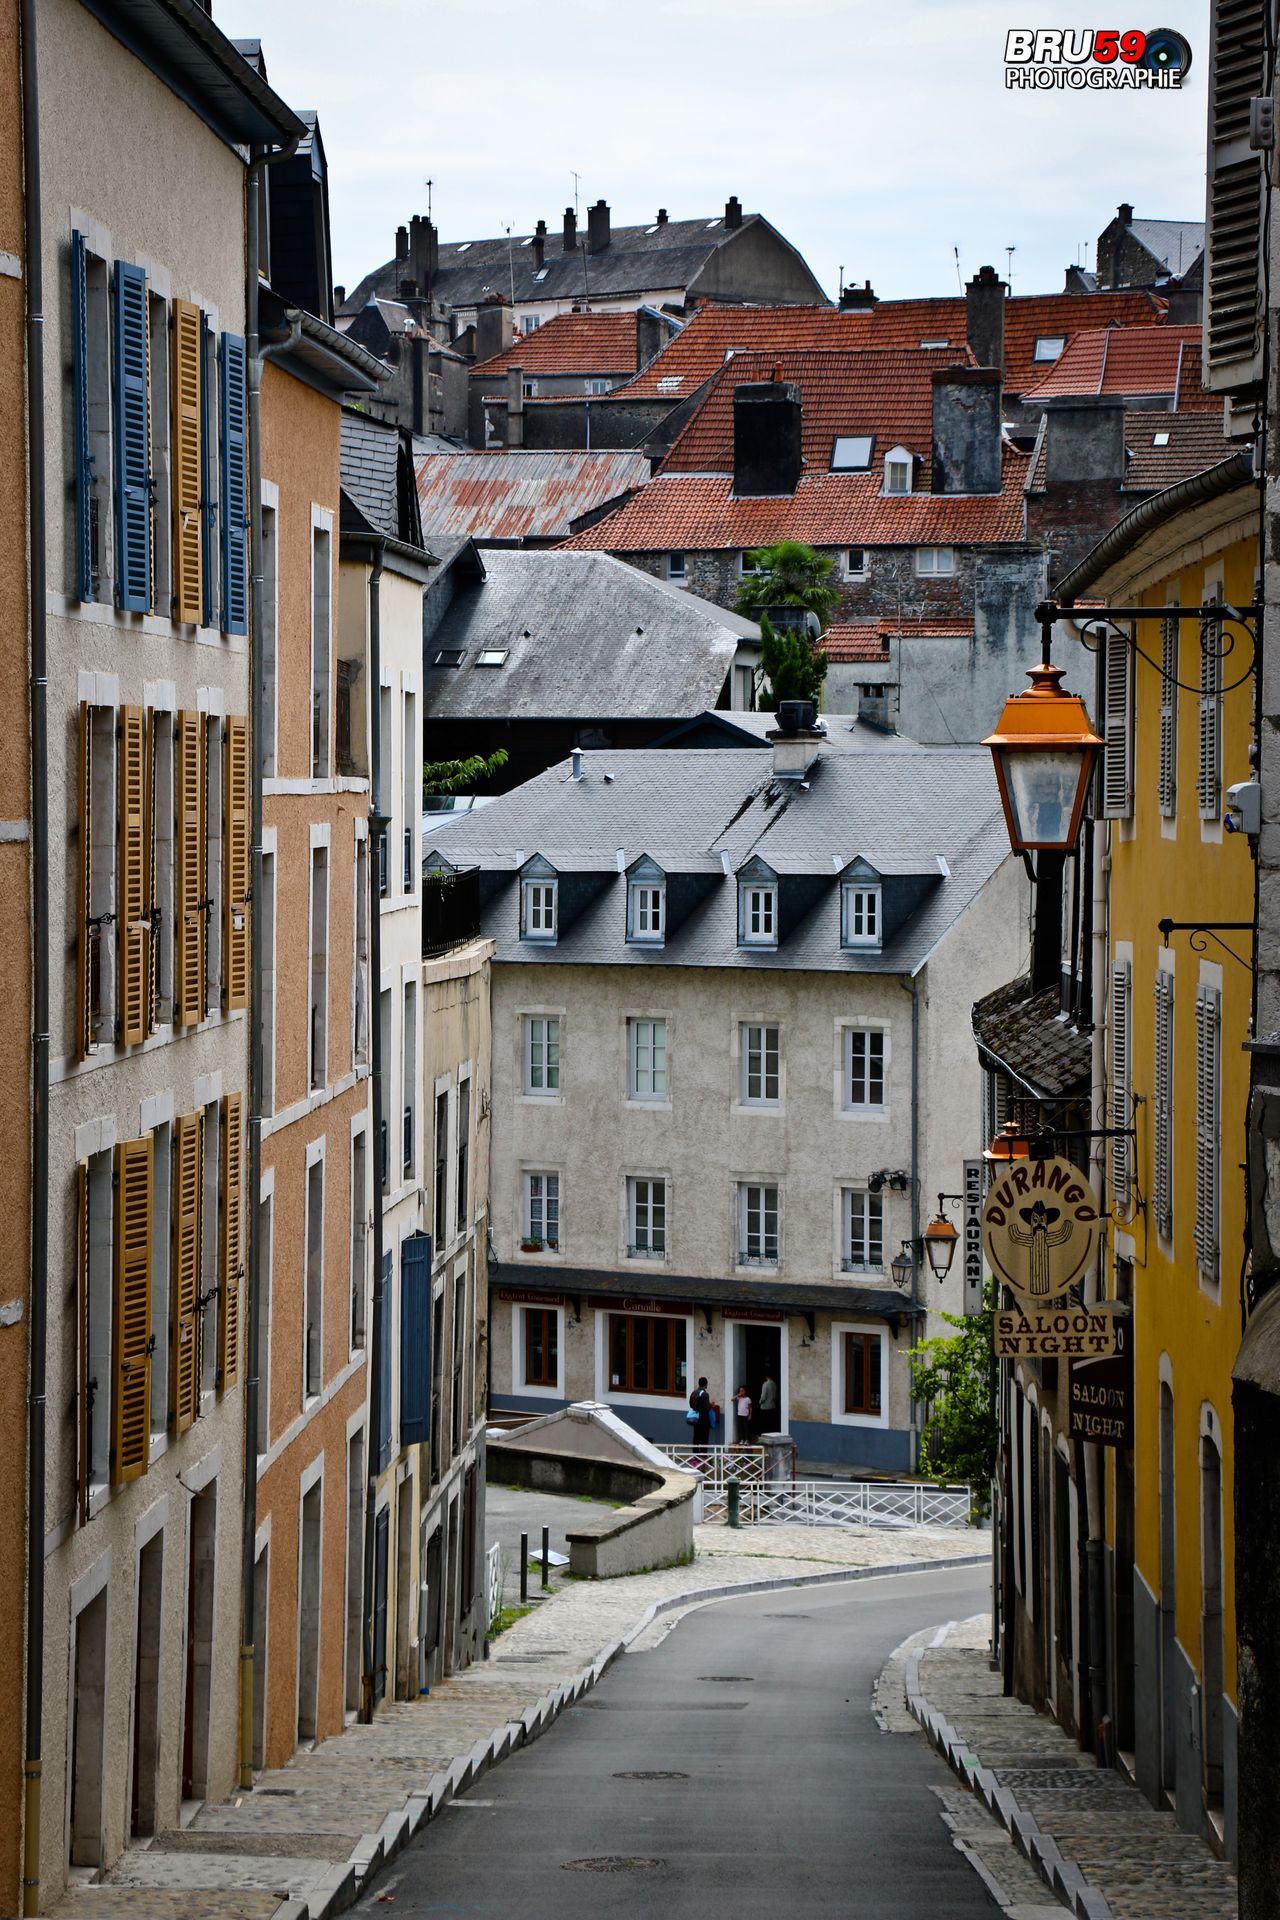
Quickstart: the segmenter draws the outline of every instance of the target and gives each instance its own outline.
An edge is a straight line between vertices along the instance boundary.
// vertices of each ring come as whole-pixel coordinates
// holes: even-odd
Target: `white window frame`
[[[748,1180],[739,1180],[736,1191],[736,1232],[735,1265],[741,1269],[777,1268],[781,1266],[782,1220],[782,1192],[780,1183],[773,1180]],[[762,1250],[758,1255],[750,1251],[750,1239],[753,1231],[751,1223],[753,1211],[758,1216],[757,1232]],[[768,1253],[769,1238],[768,1217],[770,1210],[768,1197],[773,1194],[773,1256]]]
[[[1201,1288],[1216,1297],[1221,1287],[1222,1088],[1222,980],[1220,968],[1203,963],[1196,998],[1196,1045],[1195,1066],[1196,1120],[1195,1247]]]
[[[841,945],[848,950],[880,950],[883,943],[882,889],[880,884],[861,881],[844,882],[841,891]]]
[[[830,470],[835,473],[868,471],[872,465],[874,450],[874,434],[840,434],[833,437]],[[865,457],[858,459],[849,458],[842,460],[839,455],[841,447],[850,448],[865,447]]]
[[[1040,364],[1051,364],[1061,357],[1066,345],[1066,336],[1047,335],[1035,337],[1032,362]]]
[[[1167,1245],[1173,1241],[1175,1211],[1174,1110],[1174,1072],[1176,1060],[1176,986],[1174,968],[1168,963],[1158,965],[1155,980],[1155,1020],[1153,1050],[1153,1215],[1158,1235]]]
[[[1222,836],[1223,763],[1223,624],[1202,621],[1199,629],[1200,679],[1198,773],[1197,782],[1202,838],[1219,842]],[[1221,569],[1217,567],[1206,571],[1202,600],[1206,604],[1221,604],[1225,598]]]
[[[668,581],[682,585],[687,582],[687,552],[668,552],[666,556],[665,575]]]
[[[662,946],[665,942],[666,921],[665,910],[666,882],[649,879],[630,880],[628,888],[628,939],[631,944]]]
[[[333,511],[312,502],[310,516],[311,541],[310,628],[310,706],[308,716],[308,767],[312,778],[327,779],[332,774],[334,744],[333,735],[334,525]],[[324,701],[323,751],[318,762],[315,751],[315,721],[318,687],[317,662],[322,638],[324,652],[322,689]],[[321,606],[316,595],[317,564],[321,544],[328,560],[325,595]],[[321,637],[318,623],[322,617],[325,631]]]
[[[845,1025],[841,1031],[840,1057],[841,1069],[841,1103],[845,1113],[855,1117],[884,1118],[888,1112],[890,1081],[890,1032],[887,1026],[872,1021],[865,1024]],[[872,1040],[877,1037],[880,1043],[879,1077],[882,1097],[879,1101],[854,1100],[854,1061],[860,1042],[864,1053],[863,1081],[869,1089],[875,1077],[871,1071]]]
[[[521,881],[521,938],[527,941],[555,944],[558,936],[558,883],[556,879],[536,878]]]
[[[883,1192],[873,1193],[866,1187],[843,1186],[840,1191],[840,1270],[845,1273],[881,1274],[885,1271],[886,1231],[884,1199]],[[867,1257],[859,1260],[854,1253],[855,1227],[868,1256],[878,1243],[880,1257],[877,1261]]]
[[[929,546],[918,546],[915,550],[915,574],[922,577],[953,577],[955,573],[955,549],[950,546]]]
[[[740,1077],[739,1104],[754,1111],[777,1111],[783,1104],[782,1032],[780,1022],[739,1022]],[[758,1078],[760,1093],[751,1094],[752,1077]],[[767,1093],[771,1076],[775,1089],[772,1095]],[[773,1060],[772,1077],[769,1066],[770,1052]],[[772,1048],[769,1041],[770,1034],[773,1038]]]
[[[306,1147],[304,1179],[303,1288],[301,1392],[300,1403],[305,1413],[323,1397],[325,1383],[324,1332],[325,1328],[326,1196],[325,1135]],[[318,1192],[319,1220],[316,1241],[318,1256],[318,1273],[315,1277],[314,1302],[311,1285],[312,1205],[313,1171],[317,1167],[320,1173],[316,1184]],[[316,1306],[317,1383],[313,1391],[308,1385],[308,1326],[312,1304]]]
[[[886,1428],[890,1425],[889,1406],[890,1358],[892,1351],[884,1324],[877,1322],[832,1322],[830,1333],[831,1349],[831,1419],[833,1425],[868,1428]],[[846,1334],[878,1338],[880,1345],[880,1410],[878,1414],[845,1411],[844,1338]]]
[[[850,580],[864,579],[868,576],[869,570],[867,558],[867,549],[863,547],[845,548],[845,578]],[[861,558],[861,566],[855,567],[853,563],[853,554],[859,554]]]
[[[912,494],[914,478],[914,460],[910,450],[900,446],[888,449],[883,460],[882,496],[905,497]],[[895,484],[895,476],[900,474],[905,478],[905,485]]]
[[[670,1039],[668,1018],[664,1015],[629,1016],[627,1023],[627,1071],[628,1101],[648,1105],[667,1105],[670,1101]],[[642,1071],[642,1063],[647,1053],[647,1066]],[[641,1083],[647,1078],[649,1084],[646,1089]]]
[[[1134,1172],[1134,1143],[1128,1132],[1133,1127],[1132,1076],[1132,948],[1126,943],[1116,943],[1110,975],[1110,999],[1108,1035],[1111,1148],[1111,1171],[1113,1210],[1120,1219],[1129,1216]]]
[[[561,1195],[559,1170],[554,1168],[531,1168],[523,1171],[521,1179],[521,1250],[525,1257],[556,1256],[562,1252]],[[556,1237],[553,1243],[547,1232],[548,1218],[553,1211],[555,1218]],[[542,1233],[535,1232],[535,1206],[541,1206]],[[535,1180],[543,1183],[542,1194],[535,1198],[532,1187]],[[536,1249],[526,1249],[524,1243],[535,1240],[541,1242]]]
[[[778,887],[776,881],[747,880],[739,882],[739,945],[767,948],[776,948],[778,944]],[[754,918],[758,924],[753,930],[752,923]]]
[[[557,1013],[526,1013],[522,1018],[522,1089],[525,1097],[540,1100],[558,1100],[561,1096],[561,1016]],[[540,1044],[542,1053],[541,1069],[543,1085],[535,1085],[535,1047]],[[553,1063],[550,1057],[553,1047],[555,1057]],[[555,1077],[552,1085],[550,1078],[552,1071]],[[542,1031],[540,1036],[535,1032],[539,1027]]]
[[[1162,823],[1176,822],[1177,810],[1178,697],[1179,693],[1178,681],[1180,661],[1181,622],[1176,616],[1167,616],[1162,622],[1158,783],[1158,802]],[[1171,603],[1178,600],[1177,588],[1170,591]]]
[[[650,1262],[667,1260],[670,1249],[669,1219],[670,1211],[670,1183],[665,1175],[639,1174],[626,1176],[626,1249],[628,1258]],[[646,1190],[644,1196],[645,1232],[650,1242],[648,1247],[641,1247],[641,1188]],[[661,1234],[662,1246],[652,1245],[655,1232]],[[660,1189],[660,1196],[655,1196],[655,1189]],[[660,1213],[660,1222],[654,1219]]]
[[[737,572],[739,577],[751,578],[758,574],[759,570],[756,566],[749,564],[751,554],[759,549],[739,550],[737,557]]]

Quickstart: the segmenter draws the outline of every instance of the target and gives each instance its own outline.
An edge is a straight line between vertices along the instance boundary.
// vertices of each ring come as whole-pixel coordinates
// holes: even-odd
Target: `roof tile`
[[[473,366],[472,375],[495,376],[518,364],[526,374],[581,376],[634,373],[637,365],[636,320],[632,313],[560,313],[514,341],[507,350]]]

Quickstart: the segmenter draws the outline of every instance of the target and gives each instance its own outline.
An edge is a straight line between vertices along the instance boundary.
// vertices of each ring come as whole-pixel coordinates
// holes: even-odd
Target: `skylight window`
[[[532,243],[533,235],[523,239],[519,244],[523,247],[529,247]]]
[[[717,228],[722,224],[719,218],[718,218],[708,221],[706,224],[707,230],[711,230]]]
[[[1062,355],[1066,342],[1065,336],[1038,336],[1035,341],[1034,358],[1035,362],[1052,362]]]
[[[459,648],[442,648],[435,653],[432,664],[437,667],[456,668],[460,666],[465,656],[465,649]]]
[[[677,375],[673,376],[669,375],[658,379],[658,393],[674,393],[682,386],[683,376]]]
[[[951,343],[948,338],[920,338],[919,345],[921,349],[940,349],[949,347]]]
[[[502,648],[484,648],[478,653],[475,663],[476,667],[500,668],[505,663],[510,649]]]
[[[1154,434],[1152,443],[1153,447],[1167,447],[1170,443],[1170,433],[1167,431],[1161,431]]]
[[[534,280],[541,282],[547,277],[549,271],[548,267],[545,266],[534,273]]]
[[[831,462],[831,471],[864,471],[870,466],[874,436],[859,435],[855,436],[839,436],[835,438]]]
[[[456,250],[458,254],[464,253],[470,249],[473,244],[472,241],[458,244]]]
[[[645,229],[646,235],[651,235],[655,233],[659,230],[658,226],[656,224]]]

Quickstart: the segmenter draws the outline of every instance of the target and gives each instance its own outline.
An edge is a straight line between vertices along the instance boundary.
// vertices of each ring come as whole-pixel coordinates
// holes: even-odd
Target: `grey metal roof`
[[[483,552],[484,578],[461,586],[425,648],[424,711],[432,717],[617,719],[633,717],[682,718],[716,704],[741,640],[759,642],[758,626],[602,553],[496,549]],[[457,669],[432,666],[438,650],[463,648],[464,660]],[[499,668],[476,665],[479,651],[507,648],[507,658]]]
[[[432,534],[465,534],[482,541],[567,538],[581,516],[621,502],[649,480],[650,464],[645,454],[627,450],[559,450],[447,451],[443,456],[416,452],[415,469],[423,527]]]
[[[87,8],[107,30],[154,72],[229,145],[276,144],[306,133],[305,124],[270,87],[260,71],[216,25],[199,0],[83,0]]]
[[[899,756],[819,753],[803,784],[773,778],[771,751],[663,750],[587,752],[579,781],[562,762],[456,824],[439,850],[454,867],[477,866],[492,876],[483,930],[496,941],[496,960],[514,962],[914,973],[1011,853],[988,753],[980,748],[908,747]],[[656,848],[726,855],[730,873],[717,880],[660,949],[625,944],[625,867]],[[612,853],[614,871],[553,944],[520,941],[516,873],[519,862],[540,854],[565,876],[581,870],[582,855]],[[918,875],[898,882],[912,906],[880,952],[840,949],[838,873],[859,855],[885,876],[887,926],[890,875]],[[793,877],[809,903],[775,950],[738,946],[735,874],[752,856]],[[660,862],[670,874],[682,871],[676,856]]]
[[[1131,221],[1128,230],[1154,257],[1165,265],[1173,275],[1185,274],[1203,252],[1205,244],[1205,225],[1203,221],[1187,220],[1160,220],[1139,218]]]

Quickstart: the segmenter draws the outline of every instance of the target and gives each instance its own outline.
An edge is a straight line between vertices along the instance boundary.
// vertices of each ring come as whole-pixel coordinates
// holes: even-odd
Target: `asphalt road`
[[[718,1603],[693,1612],[651,1652],[628,1655],[538,1742],[503,1763],[439,1816],[361,1903],[393,1916],[478,1915],[524,1920],[867,1920],[973,1920],[999,1911],[950,1839],[930,1786],[955,1782],[921,1737],[882,1734],[871,1713],[871,1689],[887,1656],[909,1633],[982,1610],[988,1578],[981,1568],[887,1577]],[[608,1856],[649,1863],[620,1869],[600,1864]]]

